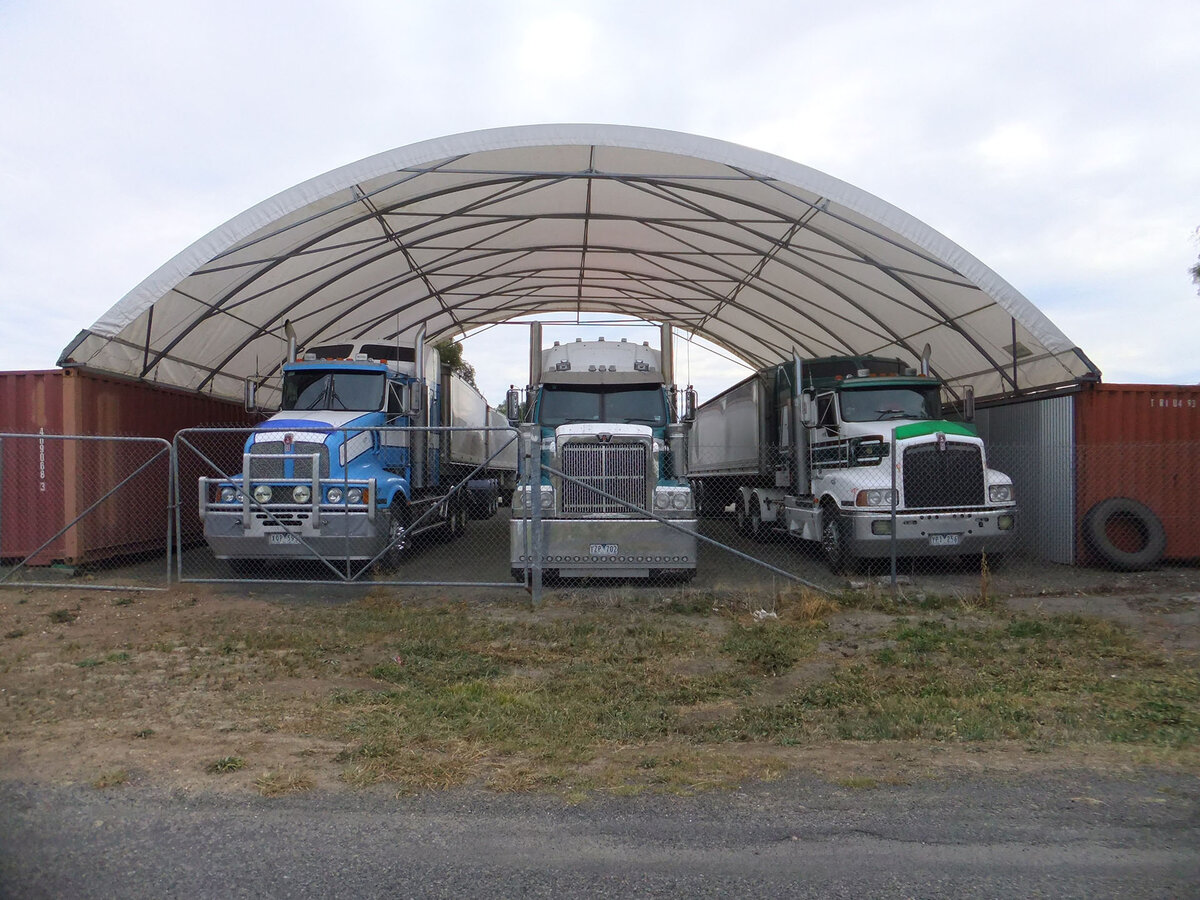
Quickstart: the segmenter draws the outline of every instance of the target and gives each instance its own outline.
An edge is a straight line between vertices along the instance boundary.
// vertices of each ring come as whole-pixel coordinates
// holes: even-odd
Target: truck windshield
[[[329,410],[376,411],[382,408],[386,375],[382,372],[362,372],[315,370],[296,370],[284,374],[282,405],[282,410]]]
[[[922,387],[908,387],[874,388],[843,390],[840,396],[842,421],[857,422],[902,419],[932,420],[941,418],[941,407],[939,390],[936,386]]]
[[[564,424],[598,422],[647,425],[660,428],[668,423],[664,393],[659,385],[603,386],[565,385],[547,384],[543,386],[539,407],[539,424],[554,427]]]

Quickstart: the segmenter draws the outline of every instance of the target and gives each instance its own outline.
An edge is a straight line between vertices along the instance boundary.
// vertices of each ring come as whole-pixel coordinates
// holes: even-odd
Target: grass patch
[[[246,762],[242,757],[236,756],[225,756],[214,761],[206,766],[206,771],[212,774],[224,774],[240,770],[246,766]]]
[[[315,781],[309,773],[303,772],[281,771],[269,771],[255,779],[255,788],[262,796],[271,797],[311,790],[315,785]]]
[[[67,609],[57,609],[47,614],[48,618],[52,623],[59,624],[72,624],[78,617],[78,612]]]

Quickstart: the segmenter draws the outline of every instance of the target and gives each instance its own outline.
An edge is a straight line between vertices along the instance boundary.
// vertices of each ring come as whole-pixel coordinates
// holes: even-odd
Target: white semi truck
[[[469,514],[494,515],[499,499],[513,490],[517,466],[517,441],[503,414],[491,409],[478,391],[441,364],[437,349],[425,345],[423,328],[411,347],[360,341],[311,347],[299,355],[292,339],[283,369],[280,410],[256,428],[245,441],[241,472],[227,477],[202,477],[198,488],[205,538],[216,556],[242,571],[259,560],[307,558],[402,561],[419,534],[434,532],[449,540],[462,534]],[[256,393],[247,386],[247,407],[257,408]]]
[[[696,520],[692,492],[682,472],[685,425],[676,421],[670,325],[661,326],[661,351],[631,341],[572,341],[543,349],[540,323],[531,324],[530,376],[522,435],[525,471],[513,497],[510,534],[512,575],[525,581],[533,567],[539,534],[542,574],[566,577],[670,577],[685,580],[694,577],[697,563]],[[510,418],[516,418],[520,392],[512,390],[508,398]]]
[[[1018,513],[1011,478],[987,466],[986,449],[971,424],[944,419],[941,382],[930,374],[927,352],[917,370],[896,359],[851,356],[791,361],[764,369],[698,407],[688,441],[688,472],[702,516],[718,514],[732,504],[739,530],[759,540],[780,533],[819,543],[834,572],[852,571],[860,560],[902,556],[1002,554],[1012,546]]]

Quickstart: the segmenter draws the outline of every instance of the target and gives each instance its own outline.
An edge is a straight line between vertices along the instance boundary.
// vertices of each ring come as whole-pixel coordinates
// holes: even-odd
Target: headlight
[[[236,489],[231,486],[225,486],[220,489],[220,498],[221,502],[230,503],[235,501],[238,497]]]
[[[1012,486],[1005,484],[989,486],[989,500],[994,503],[1014,501],[1015,494]]]
[[[356,488],[350,488],[347,493],[347,499],[350,504],[358,504],[362,502],[363,498],[363,493],[362,489]]]
[[[873,489],[859,491],[856,496],[855,505],[859,507],[891,507],[892,503],[893,491],[889,489]]]
[[[553,508],[554,500],[553,490],[543,488],[540,492],[540,506],[544,510]]]
[[[304,504],[309,502],[311,498],[311,489],[307,486],[303,485],[299,485],[294,488],[292,493],[294,502],[300,504]]]
[[[341,503],[343,496],[342,488],[333,487],[328,490],[327,497],[328,502],[332,504],[337,504]]]
[[[682,510],[688,508],[688,496],[686,492],[682,491],[672,492],[672,505],[677,510]]]
[[[665,492],[656,492],[654,496],[654,505],[656,509],[667,509],[670,503],[670,496]]]
[[[253,497],[258,503],[263,504],[270,502],[272,495],[272,490],[270,486],[264,484],[260,484],[255,487],[253,491]]]

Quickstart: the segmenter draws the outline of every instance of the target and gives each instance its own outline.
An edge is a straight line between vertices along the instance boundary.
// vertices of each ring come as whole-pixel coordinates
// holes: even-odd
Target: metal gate
[[[508,576],[508,535],[500,512],[516,481],[516,434],[513,429],[372,427],[368,429],[318,427],[295,424],[285,427],[187,429],[177,434],[174,442],[179,580],[394,584],[398,585],[518,587]]]
[[[68,586],[74,588],[164,589],[169,577],[172,518],[170,512],[171,444],[161,438],[39,434],[0,434],[0,585]],[[86,565],[89,578],[65,581]],[[108,574],[119,569],[120,575],[113,579]]]

